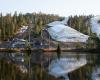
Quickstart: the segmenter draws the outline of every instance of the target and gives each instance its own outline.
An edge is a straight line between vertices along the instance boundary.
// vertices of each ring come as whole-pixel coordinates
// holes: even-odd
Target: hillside
[[[99,38],[100,38],[100,16],[96,16],[92,18],[91,19],[91,25],[92,27],[91,28],[93,33],[96,33]]]
[[[66,23],[67,23],[68,19],[66,19],[62,21],[54,21],[54,22],[48,24],[48,26],[51,26],[47,30],[53,40],[53,39],[57,41],[61,41],[61,42],[86,42],[89,36],[85,35],[83,33],[80,33],[80,32],[68,26],[66,26],[67,24]],[[62,22],[63,22],[63,23]],[[64,23],[65,22],[65,23]],[[66,24],[66,25],[65,24]]]

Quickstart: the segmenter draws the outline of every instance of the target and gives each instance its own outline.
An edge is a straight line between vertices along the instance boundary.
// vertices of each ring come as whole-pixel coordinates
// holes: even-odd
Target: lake
[[[1,53],[0,51],[0,80],[100,80],[100,59],[99,61],[100,55],[98,54],[87,53],[79,52],[62,52],[60,56],[60,59],[57,58],[57,53],[53,52],[47,52],[43,53],[42,51],[36,51],[38,52],[33,52],[29,55],[26,53],[22,53],[18,52],[14,53]],[[56,73],[58,74],[62,73],[61,72],[58,66],[62,67],[65,70],[63,76],[62,74],[56,77],[55,76],[55,75]],[[57,60],[58,61],[57,68],[56,66],[54,71],[54,69],[53,68],[49,69],[49,66],[55,64],[57,62],[53,60]],[[85,60],[85,64],[81,66],[78,66],[78,65],[82,64],[81,59]],[[51,69],[53,73],[55,71],[57,71],[56,72],[55,74],[54,75],[49,73]],[[61,62],[61,60],[66,60],[63,62]],[[77,66],[79,67],[75,67],[77,68],[74,67]],[[71,70],[68,69],[70,69],[71,67]],[[67,76],[68,78],[65,77]],[[69,68],[68,67],[69,65]],[[66,72],[67,71],[69,72]]]

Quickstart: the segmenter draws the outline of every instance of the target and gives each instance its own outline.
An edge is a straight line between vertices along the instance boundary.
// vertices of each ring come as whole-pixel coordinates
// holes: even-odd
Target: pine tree
[[[59,60],[61,56],[61,49],[59,44],[58,43],[57,50],[57,56]]]

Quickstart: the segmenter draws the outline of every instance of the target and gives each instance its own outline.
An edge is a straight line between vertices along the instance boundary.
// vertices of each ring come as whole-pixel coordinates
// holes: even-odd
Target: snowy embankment
[[[48,24],[48,26],[50,26],[47,30],[52,38],[53,39],[57,41],[66,42],[86,42],[89,36],[85,35],[74,29],[68,26],[65,25],[68,25],[64,23],[67,23],[68,19],[69,18],[65,18],[65,20],[61,21],[55,21],[51,23]]]
[[[52,61],[50,65],[49,66],[49,74],[50,74],[56,77],[60,77],[63,76],[63,77],[68,74],[68,73],[73,71],[77,69],[82,66],[86,65],[87,62],[85,58],[75,59],[77,58],[62,58],[59,60],[57,59]]]
[[[92,18],[91,19],[91,23],[92,29],[91,27],[92,31],[92,32],[96,33],[99,38],[100,38],[100,16],[96,16]]]

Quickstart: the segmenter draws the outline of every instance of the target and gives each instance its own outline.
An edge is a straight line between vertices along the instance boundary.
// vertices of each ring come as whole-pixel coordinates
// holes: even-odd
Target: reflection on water
[[[79,59],[75,58],[59,58],[61,59],[56,59],[51,62],[49,66],[49,74],[50,74],[56,77],[63,77],[67,80],[69,80],[68,76],[66,79],[66,75],[67,77],[69,73],[81,67],[86,65],[87,63],[86,59],[84,58],[77,58]]]
[[[27,56],[26,53],[0,53],[0,80],[63,80],[65,79],[61,76],[56,78],[55,76],[49,74],[48,71],[49,71],[48,69],[49,63],[50,65],[52,61],[56,59],[57,59],[57,57],[56,53],[52,53],[48,52],[50,53],[37,52],[33,52],[32,51],[31,56]],[[99,80],[100,78],[100,61],[99,59],[100,55],[96,54],[86,53],[88,54],[82,53],[68,52],[64,52],[61,54],[61,58],[72,59],[72,60],[76,59],[78,60],[82,59],[86,59],[87,63],[86,65],[79,67],[76,69],[69,72],[68,73],[69,80]],[[66,66],[67,67],[68,67],[67,63]],[[75,65],[72,66],[75,67]],[[30,63],[30,67],[29,65]],[[37,54],[34,54],[35,53]]]

